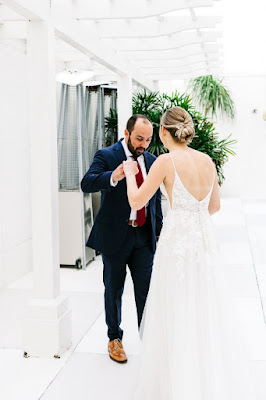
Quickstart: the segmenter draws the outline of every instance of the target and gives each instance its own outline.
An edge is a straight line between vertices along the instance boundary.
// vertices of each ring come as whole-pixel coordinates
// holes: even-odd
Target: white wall
[[[225,180],[221,188],[221,193],[223,197],[266,197],[266,156],[266,121],[263,120],[262,115],[266,110],[266,76],[260,76],[231,76],[225,77],[223,83],[228,88],[235,103],[236,111],[236,118],[232,121],[219,118],[217,120],[216,127],[221,139],[227,136],[231,133],[233,139],[237,139],[238,143],[234,148],[237,156],[229,156],[229,160],[224,167],[224,172]],[[181,81],[168,82],[164,81],[159,84],[160,91],[170,94],[176,90],[180,93],[185,93],[187,88],[187,82]],[[251,112],[256,109],[258,113]]]
[[[221,190],[222,195],[226,197],[237,197],[241,196],[248,197],[266,197],[266,121],[264,121],[262,115],[266,110],[266,76],[248,76],[242,77],[232,76],[224,79],[224,83],[229,89],[236,106],[236,117],[233,122],[227,121],[221,121],[217,123],[217,130],[221,135],[221,137],[231,133],[233,138],[237,139],[238,142],[235,149],[237,156],[230,156],[229,160],[224,169],[225,180]],[[251,112],[256,109],[257,113]]]
[[[4,49],[0,48],[0,89],[0,183],[1,192],[0,201],[0,287],[4,286],[18,278],[30,270],[32,266],[31,257],[31,211],[30,188],[30,147],[28,127],[28,104],[26,55],[21,55],[4,52]]]

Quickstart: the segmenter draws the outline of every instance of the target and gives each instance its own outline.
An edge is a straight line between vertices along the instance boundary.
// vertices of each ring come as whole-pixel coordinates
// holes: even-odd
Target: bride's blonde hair
[[[165,127],[169,132],[175,141],[182,143],[190,143],[195,135],[195,131],[193,122],[191,117],[189,113],[181,107],[177,106],[169,109],[165,112],[161,119],[161,125]]]

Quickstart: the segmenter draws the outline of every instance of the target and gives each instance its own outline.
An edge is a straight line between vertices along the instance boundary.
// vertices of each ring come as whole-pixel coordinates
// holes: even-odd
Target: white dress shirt
[[[137,158],[143,176],[143,180],[145,180],[147,176],[146,166],[145,165],[144,155],[142,154]],[[127,145],[124,139],[121,142],[122,145],[126,156],[127,158],[127,160],[131,160],[134,161],[134,158],[132,154],[129,150]],[[137,211],[131,209],[130,218],[130,220],[136,220],[137,216]],[[111,186],[115,187],[118,183],[119,182],[113,182],[112,176],[111,174],[110,182]],[[145,207],[146,209],[146,217],[147,215],[147,207],[149,203],[147,203]]]

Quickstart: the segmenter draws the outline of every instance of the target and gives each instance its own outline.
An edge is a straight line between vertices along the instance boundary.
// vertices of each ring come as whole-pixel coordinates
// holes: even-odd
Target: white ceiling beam
[[[206,54],[202,52],[189,54],[183,56],[178,53],[172,58],[167,57],[167,59],[164,54],[158,54],[157,57],[152,58],[148,58],[149,54],[147,54],[147,58],[143,59],[138,59],[135,63],[141,68],[147,66],[174,66],[185,65],[193,62],[206,60],[219,60],[221,57],[221,53],[218,51],[210,51]],[[65,48],[65,46],[61,47],[61,42],[57,47],[56,56],[58,61],[67,61],[71,62],[80,61],[84,61],[88,60],[88,56],[80,52],[69,46],[69,49]]]
[[[153,80],[163,81],[164,80],[168,81],[177,80],[183,80],[190,79],[196,76],[206,75],[210,74],[210,73],[214,75],[217,74],[217,75],[221,73],[221,68],[219,67],[220,68],[216,68],[210,69],[208,72],[206,68],[202,68],[196,69],[193,71],[178,74],[164,74],[150,75],[149,78]]]
[[[185,66],[175,67],[165,67],[159,68],[161,67],[156,67],[142,68],[142,71],[147,75],[171,74],[184,73],[196,70],[197,69],[206,68],[206,63],[207,62],[204,61],[200,62],[189,64]],[[209,63],[208,68],[215,68],[219,66],[219,64],[217,61],[213,61]]]
[[[8,36],[9,33],[11,38],[26,39],[27,35],[27,33],[26,20],[14,20],[8,21],[2,20],[2,22],[0,22],[0,30],[1,28],[0,34],[3,35]],[[177,32],[181,32],[181,28],[180,26],[180,31],[172,32],[171,35],[172,38],[178,38],[178,36]],[[94,27],[90,23],[89,27],[88,25],[84,25],[85,30],[86,29],[90,29],[90,26]],[[152,36],[146,36],[146,38],[151,40]],[[169,41],[169,39],[168,35],[164,35],[168,37],[165,39]],[[144,35],[141,39],[145,39]],[[194,32],[189,32],[190,34]],[[135,40],[138,37],[136,36]],[[110,38],[106,39],[109,40]],[[128,39],[125,40],[128,41]],[[150,33],[150,28],[149,31]]]
[[[139,19],[127,21],[122,20],[117,23],[117,21],[110,20],[98,21],[93,21],[89,20],[80,22],[91,28],[96,30],[100,38],[153,38],[178,33],[184,31],[195,29],[215,28],[216,24],[222,22],[222,18],[213,16],[202,17],[198,17],[196,21],[192,21],[191,17],[169,16],[162,18],[161,22],[156,18],[152,18],[148,20]]]
[[[189,65],[197,62],[206,61],[206,56],[202,53],[198,53],[200,54],[196,54],[183,58],[169,59],[165,58],[150,60],[138,60],[138,64],[141,68],[150,67],[176,67]],[[219,54],[216,52],[217,53],[213,53],[207,54],[207,60],[212,61],[216,61],[220,60]]]
[[[189,79],[196,76],[211,74],[215,75],[215,74],[219,75],[222,71],[220,67],[210,69],[208,72],[206,68],[202,67],[203,68],[197,68],[188,72],[186,71],[171,74],[167,73],[161,74],[154,75],[156,74],[151,74],[150,73],[149,78],[155,81],[160,81],[167,80],[165,81],[180,80],[184,80]],[[93,79],[98,80],[114,81],[118,80],[116,75],[108,74],[104,74],[100,73],[100,74],[94,76]]]
[[[117,0],[113,1],[107,0],[96,1],[80,0],[76,0],[73,4],[75,18],[81,20],[85,19],[89,20],[102,19],[126,19],[145,18],[155,16],[159,16],[174,11],[191,8],[205,7],[212,6],[214,2],[213,0],[180,0],[176,1],[170,0],[153,0],[152,2],[141,0],[128,1],[122,0]]]
[[[25,19],[30,20],[44,20],[49,16],[50,12],[50,0],[44,0],[40,1],[32,0],[1,0],[3,4],[12,10],[19,15],[23,16]]]
[[[27,36],[27,30],[26,21],[11,21],[13,22],[8,22],[0,23],[0,40],[3,39],[21,39],[26,40]]]
[[[7,7],[2,3],[1,5],[0,3],[0,20],[9,21],[24,21],[25,19],[24,17],[14,12],[14,11]]]
[[[56,54],[56,60],[62,62],[83,62],[88,60],[89,58],[89,57],[82,53],[78,52],[73,53],[68,53],[64,51],[57,51]]]
[[[155,72],[155,69],[164,69],[167,73],[171,68],[177,70],[182,68],[185,69],[191,66],[196,66],[202,62],[206,67],[206,61],[210,65],[221,63],[221,60],[217,54],[214,53],[215,57],[209,57],[206,59],[205,55],[201,54],[194,57],[190,57],[190,60],[185,62],[176,62],[176,60],[173,60],[175,62],[171,62],[172,60],[159,60],[159,62],[153,61],[149,63],[138,63],[138,66],[145,74],[151,72]],[[82,69],[89,69],[97,72],[104,70],[107,74],[111,73],[108,70],[96,63],[92,60],[88,60],[88,58],[80,53],[67,54],[64,52],[56,52],[56,61],[61,62],[68,63],[71,67],[75,68],[76,67]]]
[[[153,86],[152,82],[147,79],[136,66],[129,62],[124,58],[115,53],[111,48],[105,45],[101,40],[96,37],[95,33],[87,29],[84,29],[78,22],[66,23],[64,21],[56,24],[56,33],[58,37],[82,53],[96,61],[110,70],[118,74],[129,74],[135,82],[150,90]]]
[[[26,41],[22,39],[7,39],[9,40],[4,39],[2,40],[0,40],[0,46],[4,49],[9,49],[9,51],[14,51],[18,53],[19,54],[26,54]]]
[[[137,50],[135,51],[123,51],[122,54],[126,57],[128,57],[136,62],[139,60],[154,59],[175,59],[179,58],[180,59],[184,58],[189,57],[196,54],[204,54],[200,42],[195,44],[187,45],[186,47],[182,47],[178,49],[178,53],[175,49],[160,51],[162,50],[142,51]],[[205,43],[205,51],[209,53],[218,53],[222,45],[215,43]],[[116,52],[119,54],[121,52]]]
[[[202,51],[202,49],[198,49],[198,51],[194,50],[195,46],[193,44],[193,51],[188,51],[188,48],[181,49],[182,51],[180,55],[179,51],[177,56],[177,54],[172,52],[168,52],[167,55],[163,54],[152,52],[152,54],[148,53],[144,58],[140,58],[141,54],[133,55],[136,57],[135,59],[138,64],[138,65],[142,66],[143,64],[141,63],[145,62],[149,63],[153,62],[154,63],[167,61],[172,62],[178,61],[179,62],[189,62],[189,61],[194,59],[195,58],[201,57],[205,58],[206,55]],[[219,50],[215,49],[213,51],[209,51],[207,54],[208,54],[208,58],[214,57],[218,57],[218,58],[222,57],[222,53]],[[185,54],[184,50],[186,50]]]
[[[196,32],[181,33],[165,38],[164,37],[155,39],[102,39],[107,46],[112,48],[119,52],[142,51],[146,52],[149,51],[155,51],[155,50],[164,52],[168,50],[181,48],[192,44],[206,42],[216,42],[218,38],[222,36],[222,32],[213,31],[209,32],[203,32],[200,37]]]
[[[29,20],[47,20],[53,18],[54,25],[57,36],[76,49],[87,56],[94,59],[102,65],[114,72],[118,74],[127,74],[131,76],[133,80],[149,90],[153,87],[153,83],[147,79],[137,67],[121,56],[119,56],[110,48],[103,43],[92,30],[81,26],[78,21],[73,21],[72,10],[72,0],[57,0],[54,4],[54,8],[50,9],[50,0],[44,0],[40,1],[32,0],[3,0],[5,5],[24,17]],[[63,6],[63,12],[61,12]]]

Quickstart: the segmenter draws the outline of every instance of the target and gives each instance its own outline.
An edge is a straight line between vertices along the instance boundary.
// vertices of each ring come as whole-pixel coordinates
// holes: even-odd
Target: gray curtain
[[[82,164],[88,165],[88,154],[86,150],[87,142],[87,128],[84,91],[82,84],[75,86],[75,87],[64,84],[62,84],[60,102],[58,121],[58,157],[59,179],[59,190],[68,191],[66,190],[74,191],[79,190],[80,181],[83,175],[83,168]]]
[[[116,89],[111,90],[100,86],[94,87],[86,87],[85,92],[82,84],[73,87],[62,83],[58,122],[58,156],[59,178],[59,190],[67,191],[65,190],[74,191],[79,190],[80,181],[88,169],[97,150],[106,147],[107,139],[105,129],[105,118],[110,114],[110,109],[116,110]],[[113,144],[117,139],[113,133],[108,132],[108,144]]]
[[[111,98],[110,105],[110,109],[115,110],[117,109],[117,91],[116,89],[112,89],[111,92]]]
[[[104,89],[100,86],[96,88],[92,87],[86,88],[85,100],[86,116],[87,125],[88,149],[88,155],[89,165],[92,161],[95,153],[98,149],[105,147],[104,132]]]

